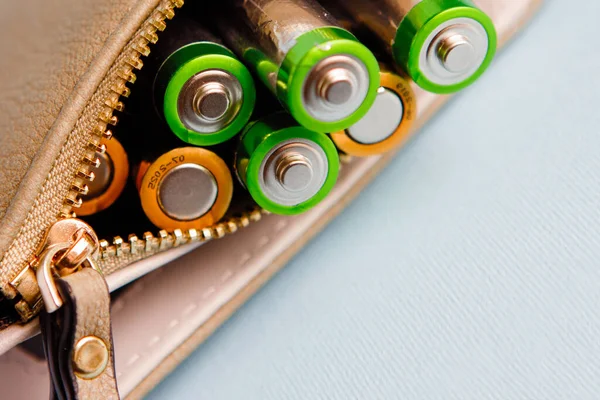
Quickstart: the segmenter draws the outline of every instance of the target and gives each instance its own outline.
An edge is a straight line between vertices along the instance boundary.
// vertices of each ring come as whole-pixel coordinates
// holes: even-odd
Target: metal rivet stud
[[[75,374],[82,379],[94,379],[104,372],[109,362],[109,351],[104,341],[96,336],[87,336],[80,339],[75,346],[73,357],[73,366]]]

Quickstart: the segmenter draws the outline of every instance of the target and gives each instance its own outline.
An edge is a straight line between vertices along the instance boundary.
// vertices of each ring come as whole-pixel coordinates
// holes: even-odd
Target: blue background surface
[[[573,2],[550,0],[526,31],[503,52],[482,79],[451,102],[362,194],[352,205],[210,339],[149,395],[148,399],[446,399],[598,399],[600,395],[600,119],[600,57],[598,51],[600,3],[596,0]]]

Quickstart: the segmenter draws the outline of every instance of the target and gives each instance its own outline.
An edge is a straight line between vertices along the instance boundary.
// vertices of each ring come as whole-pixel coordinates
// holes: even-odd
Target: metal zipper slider
[[[39,258],[36,275],[41,296],[47,312],[51,313],[57,310],[63,305],[63,301],[58,291],[55,280],[56,276],[66,276],[86,267],[90,267],[100,272],[95,261],[99,248],[99,241],[93,230],[87,224],[75,219],[61,220],[52,227],[46,241],[46,245]],[[69,241],[57,243],[57,239],[63,239],[62,236],[66,235],[75,230]],[[62,223],[67,226],[58,227],[63,229],[56,231],[57,226]],[[55,232],[57,237],[50,235]]]
[[[45,259],[47,265],[53,265],[52,270],[63,276],[80,268],[82,264],[86,264],[85,259],[95,260],[98,255],[98,239],[93,229],[81,220],[73,218],[58,220],[49,228],[41,242],[34,256],[29,263],[10,283],[14,293],[10,298],[14,302],[14,306],[22,321],[26,322],[38,314],[43,305],[42,296],[40,286],[50,282],[51,271],[45,271],[46,278],[38,280],[37,272]]]
[[[31,265],[35,270],[40,295],[44,305],[40,318],[45,353],[48,361],[53,391],[51,398],[62,399],[85,399],[92,398],[119,399],[115,376],[112,338],[110,320],[110,296],[108,286],[96,264],[99,248],[98,238],[91,227],[78,219],[65,219],[58,222],[51,227],[46,236],[35,260]]]

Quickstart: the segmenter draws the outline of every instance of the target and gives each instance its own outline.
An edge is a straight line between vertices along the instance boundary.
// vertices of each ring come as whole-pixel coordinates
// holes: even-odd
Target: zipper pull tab
[[[40,319],[45,351],[50,371],[52,398],[69,400],[94,398],[119,399],[115,375],[112,337],[110,319],[110,298],[108,286],[96,264],[95,259],[98,253],[98,240],[92,228],[78,219],[59,220],[50,230],[38,259],[36,276],[44,306]]]

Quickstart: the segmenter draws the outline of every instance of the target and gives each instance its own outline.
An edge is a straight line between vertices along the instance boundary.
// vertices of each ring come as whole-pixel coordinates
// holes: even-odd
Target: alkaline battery
[[[152,162],[145,161],[140,164],[136,176],[136,186],[140,195],[142,207],[146,215],[153,224],[162,229],[201,229],[212,225],[220,220],[225,214],[229,207],[233,191],[233,185],[232,176],[226,163],[218,156],[209,150],[197,147],[185,147],[172,150],[162,155]]]
[[[156,108],[166,121],[172,131],[183,141],[194,145],[209,146],[224,142],[239,133],[247,123],[253,111],[256,95],[253,79],[249,71],[235,56],[230,50],[218,43],[218,39],[203,28],[194,20],[181,18],[173,26],[173,31],[169,30],[169,35],[160,40],[155,51],[155,58],[161,64],[154,82],[154,97]]]
[[[370,51],[349,32],[338,25],[331,15],[314,0],[257,0],[253,1],[235,0],[225,0],[226,7],[222,8],[218,26],[224,39],[254,70],[263,83],[275,94],[299,124],[310,130],[324,133],[344,129],[356,122],[368,111],[375,99],[379,81],[377,61]]]
[[[104,210],[113,204],[118,198],[122,192],[126,184],[129,173],[129,165],[127,155],[123,147],[116,138],[112,138],[105,142],[106,150],[104,153],[98,153],[99,165],[92,169],[95,178],[87,185],[88,189],[87,194],[82,196],[82,205],[77,211],[78,216],[88,216]]]
[[[497,42],[496,31],[491,19],[470,0],[325,0],[324,4],[332,3],[352,16],[356,23],[372,32],[387,49],[397,63],[423,89],[436,93],[452,93],[464,88],[479,78],[490,64],[495,54]]]
[[[339,170],[339,160],[337,150],[327,135],[309,130],[297,124],[289,114],[281,112],[268,116],[249,125],[242,134],[236,155],[235,165],[239,180],[247,189],[259,206],[275,214],[290,215],[301,213],[313,207],[323,200],[332,189],[337,179]]]
[[[330,135],[337,148],[347,154],[357,156],[368,156],[383,153],[397,148],[408,138],[413,122],[416,117],[416,99],[408,80],[400,76],[384,65],[380,65],[381,86],[374,104],[367,114],[358,122],[345,130],[336,132]]]

